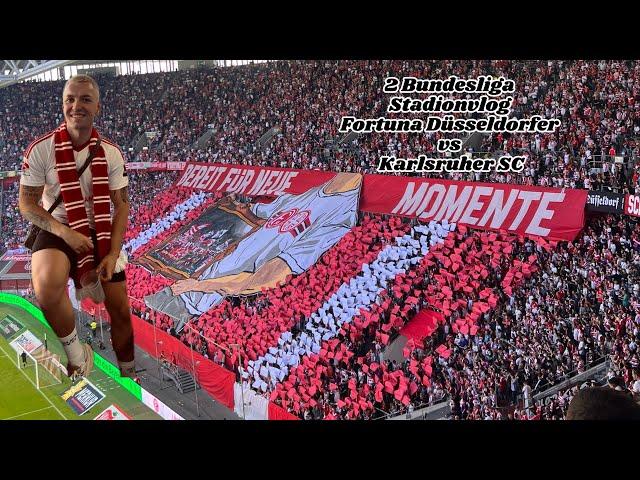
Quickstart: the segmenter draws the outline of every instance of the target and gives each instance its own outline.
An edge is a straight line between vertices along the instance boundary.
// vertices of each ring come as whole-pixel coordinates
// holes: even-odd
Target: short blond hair
[[[98,101],[100,98],[100,91],[99,87],[97,83],[91,76],[84,74],[79,74],[69,78],[66,82],[63,89],[63,96],[68,84],[73,83],[90,83],[96,91],[98,96]]]

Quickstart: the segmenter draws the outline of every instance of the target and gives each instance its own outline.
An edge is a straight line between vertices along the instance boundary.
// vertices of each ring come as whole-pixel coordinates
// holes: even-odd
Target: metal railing
[[[403,420],[423,420],[431,413],[440,409],[448,408],[448,397],[446,394],[438,399],[434,399],[433,401],[422,404],[414,408],[411,412],[407,410],[408,411],[400,413],[394,412],[385,412],[382,410],[376,409],[386,414],[384,416],[375,418],[375,420],[388,420],[392,419]]]
[[[587,161],[587,165],[589,169],[597,169],[602,170],[605,162],[611,165],[616,165],[616,168],[622,168],[628,172],[634,168],[637,158],[635,155],[624,155],[626,156],[618,155],[613,156],[611,155],[600,155],[592,155],[592,158]]]
[[[553,386],[537,394],[532,396],[534,401],[543,404],[548,404],[547,400],[561,391],[574,387],[576,385],[592,379],[600,377],[602,373],[609,370],[611,362],[605,357],[601,357],[605,360],[595,365],[583,372],[568,378],[559,384]]]
[[[531,393],[531,397],[534,402],[539,401],[564,389],[573,386],[573,384],[587,379],[592,375],[596,373],[596,369],[608,361],[608,353],[590,362],[585,364],[584,370],[581,372],[577,369],[568,372],[557,378],[557,382],[551,385],[547,382],[538,388],[534,388]],[[519,393],[516,398],[516,405],[524,401],[524,394]],[[584,376],[588,378],[580,378]],[[536,386],[540,383],[541,379]]]

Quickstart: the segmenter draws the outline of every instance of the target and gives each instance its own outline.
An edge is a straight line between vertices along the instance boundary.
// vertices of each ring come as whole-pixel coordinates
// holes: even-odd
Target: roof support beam
[[[22,61],[24,66],[20,67],[20,61],[4,60],[4,64],[8,66],[11,70],[10,75],[0,75],[0,88],[5,87],[18,82],[56,68],[62,67],[76,62],[72,60],[52,60],[40,61],[34,60]],[[22,72],[20,72],[20,68],[24,68]]]

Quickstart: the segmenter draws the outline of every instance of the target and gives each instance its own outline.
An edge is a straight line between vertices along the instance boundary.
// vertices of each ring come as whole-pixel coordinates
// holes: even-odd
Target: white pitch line
[[[55,386],[58,386],[62,384],[62,382],[58,383],[55,383],[41,387],[41,390],[47,388]]]
[[[18,367],[18,369],[33,386],[47,401],[60,415],[64,420],[67,420],[67,417],[63,415],[60,411],[42,391],[38,389],[35,383],[25,374],[23,370]],[[6,354],[6,352],[2,346],[0,344],[0,350]]]
[[[9,420],[13,419],[30,414],[45,410],[51,409],[52,408],[50,405],[49,407],[45,407],[40,409],[28,412],[18,415],[10,417],[3,419],[4,420]]]

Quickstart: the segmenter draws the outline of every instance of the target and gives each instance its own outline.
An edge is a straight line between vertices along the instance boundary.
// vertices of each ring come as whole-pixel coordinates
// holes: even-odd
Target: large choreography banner
[[[448,221],[486,230],[503,230],[517,234],[546,237],[555,240],[573,240],[584,226],[584,211],[588,192],[584,190],[551,188],[488,183],[452,181],[426,178],[402,177],[383,175],[365,175],[360,209],[367,212],[397,215],[418,218],[422,221]]]
[[[356,225],[358,204],[362,181],[361,174],[331,173],[327,181],[311,187],[300,193],[283,193],[271,202],[243,204],[233,196],[224,197],[189,224],[138,259],[139,263],[178,281],[171,286],[145,298],[146,305],[177,319],[176,330],[180,330],[185,322],[194,315],[199,315],[207,311],[228,295],[252,295],[281,284],[292,274],[301,274],[317,262],[319,258]]]
[[[584,190],[552,188],[491,183],[451,181],[447,180],[413,177],[369,174],[364,176],[359,209],[363,211],[416,218],[423,221],[444,220],[486,230],[503,230],[524,235],[545,237],[554,240],[573,240],[584,226],[584,215],[588,192]],[[278,196],[284,193],[299,194],[326,182],[333,177],[334,172],[296,170],[292,169],[257,167],[189,162],[176,185],[207,191],[221,191],[251,196]]]
[[[335,172],[290,169],[271,167],[259,167],[236,165],[229,165],[214,163],[206,163],[188,162],[186,167],[176,185],[186,187],[213,192],[219,191],[250,196],[278,196],[284,193],[300,194],[312,188],[324,184],[336,176]]]

